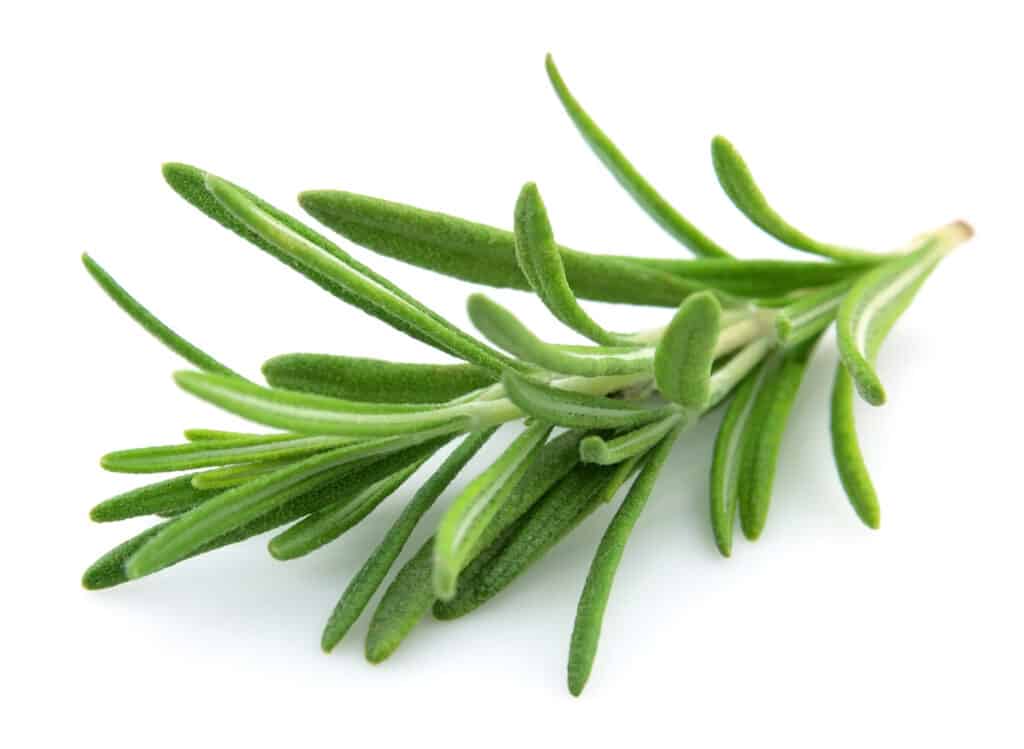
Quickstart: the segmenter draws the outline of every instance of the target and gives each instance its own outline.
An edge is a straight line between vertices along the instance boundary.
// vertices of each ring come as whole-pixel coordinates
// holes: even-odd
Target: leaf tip
[[[610,458],[607,444],[604,439],[597,435],[592,435],[585,438],[580,442],[579,449],[580,459],[585,463],[606,464]]]
[[[861,397],[872,406],[880,406],[885,404],[887,397],[885,390],[881,382],[873,372],[860,372],[854,379],[857,390]]]
[[[367,661],[372,664],[377,665],[383,662],[391,655],[397,647],[397,643],[394,643],[389,640],[368,639],[365,645],[364,654]]]
[[[587,680],[585,676],[580,676],[570,673],[568,679],[568,690],[573,697],[580,697],[585,686]]]
[[[454,596],[456,591],[458,575],[451,566],[447,564],[445,560],[435,560],[433,575],[433,586],[436,597],[443,601],[450,601]]]

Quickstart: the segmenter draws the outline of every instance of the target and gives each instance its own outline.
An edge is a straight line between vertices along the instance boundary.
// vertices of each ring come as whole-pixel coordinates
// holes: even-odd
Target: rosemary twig
[[[344,638],[378,591],[421,519],[502,424],[522,424],[519,432],[495,459],[451,498],[433,534],[398,570],[372,615],[365,643],[366,657],[376,664],[391,656],[427,611],[451,620],[484,605],[606,503],[640,469],[599,544],[579,602],[569,653],[569,690],[578,695],[590,677],[611,586],[624,549],[676,440],[719,405],[725,406],[711,461],[710,528],[719,552],[730,557],[737,514],[745,537],[754,541],[764,532],[787,422],[811,354],[834,322],[841,354],[832,392],[831,438],[840,479],[859,518],[878,528],[881,508],[859,447],[854,419],[855,391],[875,406],[887,398],[873,363],[887,333],[946,254],[971,235],[960,221],[921,236],[907,252],[877,253],[821,242],[793,227],[770,206],[736,149],[721,136],[712,142],[713,168],[728,197],[749,220],[786,245],[827,259],[815,261],[739,260],[687,221],[645,180],[571,95],[549,56],[546,68],[558,98],[586,141],[635,201],[670,234],[701,257],[688,260],[582,253],[556,244],[538,189],[528,182],[510,214],[510,231],[351,193],[323,190],[302,193],[300,203],[307,212],[344,237],[379,253],[475,283],[535,292],[555,318],[596,345],[550,343],[507,308],[478,293],[468,299],[469,318],[493,347],[470,335],[303,223],[220,177],[184,164],[165,164],[164,175],[171,187],[199,210],[341,299],[459,361],[427,365],[325,354],[291,353],[269,359],[262,368],[269,387],[245,379],[170,329],[86,255],[82,262],[104,291],[141,326],[198,369],[174,375],[180,388],[226,411],[280,431],[264,434],[203,428],[185,430],[186,443],[116,451],[101,458],[104,469],[132,473],[182,472],[102,501],[90,513],[100,523],[150,515],[163,519],[100,557],[82,576],[91,590],[123,584],[225,546],[277,529],[267,548],[276,559],[291,560],[336,541],[391,496],[402,496],[421,467],[456,437],[462,441],[418,489],[342,594],[322,633],[321,646],[329,652]],[[676,308],[659,328],[613,332],[595,321],[580,299]]]

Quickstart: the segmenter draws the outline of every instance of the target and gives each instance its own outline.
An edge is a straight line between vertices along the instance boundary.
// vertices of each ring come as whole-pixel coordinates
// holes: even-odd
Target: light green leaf
[[[793,248],[845,262],[862,264],[876,262],[877,255],[863,251],[820,242],[808,236],[784,220],[769,204],[755,182],[745,162],[732,144],[722,136],[716,136],[712,141],[712,158],[716,174],[722,187],[735,206],[756,225],[767,233]]]
[[[811,292],[778,310],[775,323],[776,331],[780,344],[787,347],[796,346],[823,330],[835,319],[843,299],[852,287],[852,281],[843,281]]]
[[[108,471],[134,473],[148,473],[187,470],[204,467],[256,462],[285,458],[300,457],[351,443],[352,438],[319,436],[302,436],[286,434],[246,436],[208,441],[196,441],[183,444],[131,449],[109,453],[101,457],[101,465]]]
[[[444,214],[367,196],[342,191],[322,190],[301,193],[299,200],[303,208],[318,220],[351,241],[381,254],[433,271],[471,282],[502,288],[532,290],[516,259],[514,234],[509,231]],[[672,273],[671,261],[659,259],[594,255],[559,246],[568,283],[578,297],[598,301],[643,305],[675,307],[691,292],[708,289],[707,284],[688,280],[683,273]]]
[[[504,401],[492,401],[445,406],[368,403],[344,400],[290,391],[268,389],[230,377],[185,371],[176,373],[175,380],[184,390],[226,410],[256,422],[306,434],[333,435],[365,438],[398,436],[433,431],[440,433],[465,431],[502,422],[519,414]]]
[[[143,328],[170,349],[200,369],[211,372],[239,376],[229,368],[176,333],[154,315],[133,297],[122,287],[95,261],[87,254],[82,254],[82,261],[89,273],[114,302]]]
[[[126,564],[128,577],[135,578],[149,574],[187,558],[207,544],[282,505],[289,500],[329,483],[344,473],[353,470],[353,462],[366,456],[349,445],[314,456],[222,493],[173,520],[165,529],[136,552]]]
[[[710,480],[710,513],[712,529],[716,545],[722,555],[728,558],[731,554],[733,531],[738,500],[740,476],[744,469],[743,456],[744,440],[756,393],[764,383],[764,367],[759,371],[749,376],[741,383],[728,405],[717,435],[714,447]]]
[[[677,407],[669,410],[669,415],[653,422],[619,435],[611,439],[607,439],[599,435],[590,435],[580,442],[580,457],[583,462],[604,465],[618,464],[647,452],[660,442],[668,432],[677,427],[686,428],[696,422],[696,416]]]
[[[921,286],[943,257],[955,246],[970,236],[970,229],[962,224],[953,224],[929,236],[917,250],[882,265],[868,272],[857,281],[841,303],[837,318],[837,336],[842,363],[853,378],[860,396],[873,405],[880,405],[886,401],[885,391],[873,366],[873,361],[885,337],[896,321],[908,307]]]
[[[686,299],[666,330],[655,352],[654,371],[660,392],[665,398],[678,404],[689,410],[700,411],[706,406],[710,395],[710,377],[719,335],[721,311],[719,303],[710,293],[703,292]]]
[[[880,506],[877,494],[865,464],[858,440],[854,411],[854,384],[848,372],[841,363],[837,368],[832,394],[830,428],[834,456],[841,482],[852,506],[860,519],[870,528],[877,529],[880,525]]]
[[[343,496],[293,525],[273,538],[267,546],[272,557],[282,561],[295,559],[306,555],[337,539],[364,519],[382,502],[400,488],[422,465],[430,456],[436,448],[430,446],[423,456],[411,464],[377,481],[352,483]]]
[[[358,618],[378,589],[420,520],[459,473],[495,432],[493,428],[470,434],[446,459],[416,493],[360,570],[352,579],[342,595],[325,626],[321,641],[321,648],[328,653],[341,641]]]
[[[568,667],[568,684],[570,692],[576,697],[581,693],[590,675],[597,649],[603,618],[616,572],[629,537],[647,502],[658,476],[668,457],[679,433],[673,430],[648,456],[639,474],[609,525],[596,550],[579,602],[571,640]]]
[[[553,88],[570,118],[586,142],[623,188],[630,194],[640,207],[666,231],[696,254],[709,257],[731,257],[729,253],[705,235],[672,207],[634,167],[584,110],[568,89],[549,54],[546,59],[546,69]]]
[[[473,481],[453,503],[440,522],[436,537],[433,579],[436,596],[443,599],[451,598],[454,594],[459,573],[471,558],[480,538],[503,504],[513,492],[529,466],[531,460],[550,432],[551,426],[538,423],[529,427],[508,447],[497,461]]]
[[[385,361],[376,359],[320,354],[295,353],[277,356],[264,363],[262,371],[268,382],[274,387],[357,401],[399,403],[443,403],[492,384],[496,380],[487,371],[470,364],[423,364]]]
[[[535,184],[527,183],[522,189],[516,204],[514,219],[516,256],[520,267],[533,289],[556,318],[582,335],[602,344],[613,344],[618,342],[618,337],[605,331],[580,307],[566,277],[559,249],[555,242],[545,207]]]
[[[629,346],[599,347],[558,345],[547,343],[539,339],[508,310],[480,293],[469,296],[467,307],[471,321],[485,337],[500,348],[524,360],[540,366],[550,371],[590,377],[648,372],[653,371],[653,348],[639,345]]]
[[[746,469],[740,477],[739,496],[740,517],[744,535],[751,540],[756,540],[762,533],[767,517],[781,441],[790,413],[809,361],[819,339],[818,335],[780,354],[776,366],[767,375],[765,384],[755,392],[750,423],[757,426],[745,437]]]
[[[664,407],[656,404],[642,404],[596,395],[574,392],[538,383],[521,376],[510,373],[502,380],[509,399],[526,413],[546,423],[565,427],[587,429],[607,429],[634,428],[659,419],[671,412]]]
[[[479,572],[468,585],[460,584],[457,594],[452,600],[435,602],[434,613],[437,618],[447,620],[456,618],[472,611],[501,591],[583,521],[600,503],[601,499],[613,493],[626,479],[632,470],[632,463],[628,462],[621,466],[610,467],[579,465],[544,496],[524,519],[501,549]]]

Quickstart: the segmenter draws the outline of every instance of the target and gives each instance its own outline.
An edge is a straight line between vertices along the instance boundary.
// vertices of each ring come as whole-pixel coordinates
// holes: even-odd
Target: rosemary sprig
[[[166,164],[164,178],[189,203],[337,297],[461,361],[434,365],[301,352],[272,357],[262,367],[269,388],[243,377],[169,328],[86,255],[82,262],[101,288],[141,326],[199,370],[178,372],[174,379],[183,390],[249,421],[281,430],[267,434],[203,429],[185,430],[186,443],[117,451],[101,458],[106,470],[135,473],[182,472],[96,504],[90,516],[101,523],[149,515],[164,519],[100,557],[82,577],[90,590],[126,583],[226,545],[277,529],[267,548],[277,560],[295,559],[335,541],[392,496],[401,496],[424,464],[454,439],[461,442],[417,490],[367,561],[349,583],[323,630],[322,648],[331,651],[365,610],[423,517],[502,424],[524,424],[511,443],[452,498],[432,535],[401,567],[384,592],[369,625],[364,651],[372,663],[387,659],[431,608],[440,620],[463,616],[492,599],[605,503],[640,469],[600,543],[582,592],[570,645],[569,690],[578,695],[590,676],[613,579],[628,540],[677,439],[708,413],[726,403],[711,465],[710,515],[713,540],[724,557],[732,554],[735,517],[750,541],[764,532],[785,427],[811,355],[834,321],[841,355],[832,392],[831,437],[840,479],[858,516],[870,527],[879,527],[879,501],[863,460],[854,424],[854,390],[874,406],[886,400],[873,360],[889,330],[945,255],[971,235],[962,221],[920,236],[908,251],[876,254],[814,240],[782,219],[765,198],[735,148],[721,136],[712,142],[713,168],[728,197],[749,220],[786,245],[827,258],[816,262],[736,259],[673,209],[635,169],[573,98],[549,56],[546,68],[558,98],[586,141],[637,203],[667,231],[701,257],[687,260],[582,253],[556,244],[537,186],[527,183],[510,215],[511,231],[340,191],[302,192],[299,204],[315,218],[357,244],[416,265],[484,285],[534,291],[556,319],[597,345],[551,344],[504,307],[477,293],[468,299],[469,318],[495,349],[458,328],[308,226],[222,178],[183,164]],[[659,329],[610,332],[589,316],[580,299],[676,308]]]

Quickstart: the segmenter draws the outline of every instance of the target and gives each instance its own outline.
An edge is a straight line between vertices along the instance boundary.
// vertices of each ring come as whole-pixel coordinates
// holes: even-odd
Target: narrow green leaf
[[[722,366],[715,370],[711,377],[710,394],[706,410],[712,409],[726,398],[730,391],[747,377],[766,357],[773,347],[772,341],[762,338],[753,341],[733,356]]]
[[[858,441],[854,410],[854,382],[845,368],[841,363],[837,368],[831,399],[831,437],[834,456],[841,482],[852,506],[860,519],[870,528],[877,529],[880,525],[880,507],[876,491],[868,473]]]
[[[713,295],[704,292],[686,299],[666,330],[655,352],[654,371],[659,390],[665,398],[691,410],[700,411],[705,407],[710,396],[710,377],[719,335],[721,307]]]
[[[186,429],[184,432],[185,439],[190,442],[207,442],[236,439],[261,436],[253,433],[198,428],[196,429]],[[287,436],[297,436],[295,435],[284,435]]]
[[[629,537],[652,491],[658,476],[668,457],[679,433],[673,430],[649,453],[640,472],[613,518],[600,542],[586,580],[579,602],[571,640],[568,667],[568,685],[570,693],[578,697],[589,677],[596,653],[604,614],[616,572]]]
[[[128,576],[134,578],[149,574],[186,558],[207,544],[282,505],[287,501],[327,484],[342,475],[354,471],[356,461],[367,456],[359,445],[342,447],[313,456],[220,494],[183,515],[137,552],[127,564]]]
[[[308,554],[335,540],[367,517],[377,506],[401,487],[422,465],[431,456],[427,455],[420,460],[397,472],[367,486],[349,490],[345,495],[329,505],[310,515],[271,539],[268,548],[274,558],[282,561],[295,559]]]
[[[587,429],[613,429],[638,427],[668,415],[669,411],[661,405],[641,404],[607,397],[574,392],[541,384],[515,374],[510,373],[502,380],[509,399],[526,413],[546,423],[565,427]]]
[[[744,436],[756,393],[763,383],[763,370],[747,377],[737,389],[727,408],[719,429],[714,446],[710,480],[710,513],[712,529],[716,545],[723,556],[727,557],[731,555],[733,531],[738,500],[739,478],[744,466],[743,461]]]
[[[734,146],[722,136],[716,136],[712,141],[712,158],[716,174],[722,187],[735,206],[753,223],[767,233],[790,247],[803,251],[850,263],[871,263],[878,259],[876,255],[864,251],[821,242],[808,236],[784,220],[769,204],[755,182],[746,164]]]
[[[124,562],[130,558],[151,539],[163,531],[172,521],[165,521],[150,528],[120,544],[103,555],[86,569],[81,580],[83,588],[90,590],[98,590],[116,586],[129,580],[124,571]]]
[[[376,252],[433,271],[471,282],[502,288],[525,290],[532,289],[517,263],[514,233],[470,221],[397,203],[341,191],[311,191],[300,194],[301,206],[319,221],[351,241]],[[689,293],[706,289],[706,284],[687,280],[659,269],[657,261],[595,255],[559,247],[567,280],[577,297],[599,301],[643,305],[676,307]]]
[[[344,490],[349,478],[349,473],[340,473],[336,479],[275,506],[238,528],[216,538],[178,561],[182,561],[247,539],[292,522],[319,509],[334,500],[338,493]],[[152,538],[171,524],[169,520],[130,539],[104,555],[87,570],[83,579],[83,585],[88,588],[112,587],[136,579],[128,576],[124,562]],[[380,464],[384,461],[371,462],[375,459],[363,459],[362,463]]]
[[[101,458],[101,464],[106,470],[129,473],[149,473],[178,471],[204,467],[264,461],[305,456],[351,443],[352,439],[343,437],[301,436],[286,434],[247,436],[221,440],[191,442],[182,444],[131,449],[109,453]]]
[[[334,245],[310,231],[300,232],[294,227],[295,221],[286,222],[251,199],[247,193],[228,182],[208,173],[205,187],[230,213],[251,230],[301,265],[334,282],[347,296],[346,300],[370,314],[419,339],[451,354],[496,373],[517,366],[514,362],[481,344],[400,289],[360,264]]]
[[[339,600],[326,625],[321,640],[321,648],[329,653],[344,637],[366,607],[404,547],[419,521],[459,473],[494,433],[496,428],[471,433],[446,459],[416,493],[360,570],[352,579]]]
[[[552,439],[540,448],[509,498],[504,502],[475,545],[474,559],[459,575],[460,585],[485,565],[502,547],[505,540],[534,504],[577,465],[579,444],[585,432],[568,431]],[[371,662],[378,663],[389,657],[436,600],[433,584],[434,539],[430,539],[402,568],[384,594],[372,618],[366,640],[366,656]]]
[[[435,598],[432,582],[432,561],[434,557],[434,539],[429,539],[419,550],[400,570],[386,591],[374,612],[368,631],[365,646],[365,657],[372,663],[380,663],[392,654],[401,642],[429,610]]]
[[[566,277],[559,249],[555,242],[545,207],[535,183],[527,183],[522,189],[516,204],[514,216],[514,226],[516,257],[519,265],[534,291],[557,319],[582,335],[601,344],[609,345],[617,342],[618,338],[604,330],[580,307]]]
[[[551,429],[549,425],[538,423],[526,428],[492,465],[472,482],[467,487],[452,504],[439,524],[435,548],[434,585],[436,596],[443,599],[451,598],[454,594],[459,573],[471,559],[484,530],[496,516],[501,506],[514,491]]]
[[[133,297],[122,287],[95,261],[87,254],[82,254],[82,260],[86,270],[115,303],[143,328],[171,350],[198,368],[206,371],[238,376],[229,368],[176,333],[154,315]]]
[[[731,295],[750,298],[774,297],[851,280],[885,259],[885,256],[876,256],[876,261],[852,264],[816,261],[802,261],[767,259],[703,258],[692,259],[640,258],[613,255],[606,256],[642,265],[648,269],[662,272],[694,284],[703,284]]]
[[[812,292],[778,310],[775,325],[779,342],[784,346],[795,346],[809,339],[827,327],[835,318],[843,299],[852,286],[852,281],[843,281]]]
[[[175,373],[175,381],[186,391],[221,408],[255,422],[307,434],[336,435],[351,437],[386,437],[435,430],[456,432],[469,430],[475,426],[484,426],[483,422],[488,415],[513,416],[502,411],[500,402],[447,406],[366,403],[282,390],[272,390],[230,377],[186,371]]]
[[[546,59],[546,70],[555,92],[573,123],[583,138],[617,181],[645,212],[668,233],[697,255],[712,257],[730,257],[729,253],[704,234],[674,209],[634,167],[587,113],[569,91],[554,63],[553,58],[549,54]]]
[[[524,360],[540,366],[550,371],[589,377],[647,372],[653,370],[653,349],[648,346],[587,347],[550,344],[539,339],[514,316],[510,311],[481,294],[473,294],[469,298],[467,306],[470,318],[479,331],[495,345]]]
[[[157,514],[191,508],[208,497],[213,496],[212,492],[199,490],[192,485],[192,475],[186,475],[147,485],[116,496],[97,504],[90,512],[90,518],[96,522],[109,522],[153,514]]]
[[[651,423],[626,432],[612,439],[607,439],[599,435],[590,435],[580,442],[580,457],[583,462],[604,465],[614,465],[646,453],[662,440],[668,432],[677,427],[686,428],[696,421],[695,417],[677,408],[670,411],[669,415]]]
[[[470,364],[443,365],[393,362],[375,359],[319,354],[296,353],[277,356],[264,363],[262,370],[268,382],[274,387],[350,400],[391,403],[442,403],[493,384],[495,380],[487,371]]]
[[[204,490],[229,488],[243,484],[255,478],[278,470],[283,467],[294,463],[298,459],[288,458],[248,463],[244,463],[213,469],[192,474],[191,484],[196,488]]]
[[[435,603],[434,614],[438,619],[452,619],[470,612],[492,598],[543,556],[590,515],[592,511],[610,498],[626,480],[636,467],[639,457],[634,457],[615,466],[600,466],[580,465],[546,494],[526,516],[514,534],[489,563],[475,576],[470,585],[460,586],[456,596],[451,601]]]
[[[861,396],[868,402],[876,406],[884,403],[886,398],[884,389],[873,365],[874,358],[890,329],[910,304],[919,289],[943,256],[957,244],[970,236],[967,225],[954,224],[928,238],[919,249],[878,267],[861,277],[842,301],[837,318],[837,336],[842,362],[851,375]]]
[[[744,449],[750,451],[750,464],[747,482],[741,476],[739,503],[742,528],[747,539],[755,540],[761,535],[767,518],[780,445],[790,412],[810,358],[821,335],[819,335],[782,354],[775,370],[768,376],[769,382],[754,395],[753,420],[758,426],[756,436],[752,434],[750,443]]]

